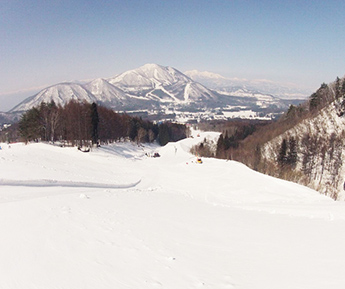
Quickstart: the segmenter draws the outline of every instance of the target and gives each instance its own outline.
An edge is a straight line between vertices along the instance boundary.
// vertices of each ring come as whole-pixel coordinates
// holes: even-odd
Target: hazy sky
[[[228,77],[238,77],[250,79],[263,78],[275,81],[290,82],[317,89],[323,81],[327,83],[345,75],[345,0],[327,0],[286,1],[272,0],[158,0],[98,0],[0,0],[0,111],[8,110],[18,103],[18,98],[22,99],[33,94],[28,89],[50,85],[65,81],[110,77],[127,70],[136,68],[147,63],[155,63],[165,66],[172,66],[183,72],[192,69],[215,72]],[[9,94],[16,91],[23,91],[19,94]]]

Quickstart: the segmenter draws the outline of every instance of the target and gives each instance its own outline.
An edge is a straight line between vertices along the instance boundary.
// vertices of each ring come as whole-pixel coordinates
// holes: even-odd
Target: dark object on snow
[[[156,158],[156,157],[160,157],[160,154],[158,153],[154,153],[153,157]]]
[[[90,148],[86,149],[82,149],[79,145],[78,147],[78,151],[79,150],[82,152],[90,152]]]

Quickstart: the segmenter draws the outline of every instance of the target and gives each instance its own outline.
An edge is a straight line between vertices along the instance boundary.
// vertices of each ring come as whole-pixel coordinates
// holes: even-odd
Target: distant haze
[[[0,111],[6,112],[13,108],[16,105],[28,97],[37,93],[40,89],[31,89],[33,90],[16,91],[18,92],[6,93],[0,95]]]

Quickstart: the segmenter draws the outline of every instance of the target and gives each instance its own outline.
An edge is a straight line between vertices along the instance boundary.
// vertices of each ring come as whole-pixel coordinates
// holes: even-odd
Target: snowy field
[[[150,288],[179,289],[200,288],[219,289],[228,288],[255,289],[316,289],[345,288],[345,204],[331,200],[308,188],[257,173],[237,162],[203,158],[203,164],[196,164],[195,157],[187,153],[192,144],[202,140],[207,133],[202,133],[200,138],[191,138],[162,147],[148,146],[139,147],[129,143],[101,147],[89,153],[83,153],[74,148],[62,148],[44,144],[14,144],[10,146],[1,143],[0,161],[0,289],[146,289]],[[145,154],[159,151],[161,158],[149,158]]]

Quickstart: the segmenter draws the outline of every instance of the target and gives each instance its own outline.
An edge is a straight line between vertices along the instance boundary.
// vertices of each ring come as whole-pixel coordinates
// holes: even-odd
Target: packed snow
[[[309,288],[344,288],[345,278],[343,271],[345,267],[345,203],[334,201],[306,187],[260,174],[237,162],[205,158],[200,165],[189,151],[190,147],[207,137],[217,139],[218,133],[200,133],[200,137],[195,136],[163,147],[120,143],[104,146],[85,153],[73,148],[64,148],[42,143],[1,145],[0,156],[0,273],[0,288],[9,289],[82,289],[208,288],[274,289]],[[161,157],[150,157],[156,151]]]

